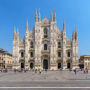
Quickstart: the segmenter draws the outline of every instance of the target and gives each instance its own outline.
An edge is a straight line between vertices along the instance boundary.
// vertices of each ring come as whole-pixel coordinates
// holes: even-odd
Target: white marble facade
[[[72,36],[72,40],[68,39],[66,35],[65,23],[63,21],[63,30],[59,30],[61,29],[57,28],[56,21],[56,16],[55,11],[53,16],[51,11],[50,20],[45,17],[41,20],[40,16],[40,12],[39,10],[39,15],[37,15],[37,11],[36,10],[35,21],[35,25],[33,29],[32,30],[28,30],[28,21],[27,19],[26,26],[26,30],[25,37],[21,40],[19,40],[19,33],[17,28],[17,33],[15,28],[15,30],[14,30],[13,47],[13,70],[14,68],[19,69],[39,69],[37,68],[53,70],[64,69],[66,69],[73,68],[71,69],[78,68],[78,39],[77,30],[73,31]]]

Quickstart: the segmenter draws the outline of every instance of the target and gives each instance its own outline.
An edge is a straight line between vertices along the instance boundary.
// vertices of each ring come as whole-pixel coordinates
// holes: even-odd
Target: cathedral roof
[[[44,25],[49,24],[49,20],[45,17],[44,18],[41,22],[41,25]]]

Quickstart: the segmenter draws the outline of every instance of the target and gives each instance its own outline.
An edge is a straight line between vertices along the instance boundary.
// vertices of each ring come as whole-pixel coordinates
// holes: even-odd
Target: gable
[[[48,25],[49,24],[49,20],[45,17],[41,22],[42,27],[44,25]]]

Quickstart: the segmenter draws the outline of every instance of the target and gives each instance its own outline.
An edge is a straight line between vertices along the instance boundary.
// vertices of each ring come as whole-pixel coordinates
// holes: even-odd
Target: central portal
[[[21,63],[21,69],[24,69],[24,63]]]
[[[33,63],[30,63],[30,69],[33,69],[34,66]]]
[[[43,61],[43,69],[48,69],[48,61],[49,60],[45,59]]]
[[[67,63],[67,69],[70,69],[71,68],[70,65],[71,67],[70,63]]]

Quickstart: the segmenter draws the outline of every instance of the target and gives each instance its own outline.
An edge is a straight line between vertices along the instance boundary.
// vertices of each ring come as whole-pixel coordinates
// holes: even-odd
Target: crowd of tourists
[[[31,70],[20,69],[22,70],[20,70],[14,69],[15,74],[17,72],[24,72],[27,73],[25,72],[29,71]],[[37,73],[39,72],[41,74],[42,73],[42,69],[37,69],[33,70],[32,70],[30,71],[35,71],[33,72]],[[45,69],[45,71],[46,71],[46,70]]]
[[[29,71],[34,71],[36,73],[40,73],[40,74],[44,71],[40,68],[38,69],[37,69],[33,70],[35,69]],[[23,69],[19,70],[16,69],[12,70],[16,73],[17,72],[26,72],[30,70],[27,70]],[[83,69],[83,73],[86,74],[88,74],[88,67],[87,67]],[[0,72],[8,72],[7,68],[3,68],[5,69],[0,69]],[[74,70],[75,76],[79,71],[76,67]],[[47,72],[47,69],[43,70]],[[70,72],[73,70],[69,69]],[[61,69],[60,70],[61,72]]]

